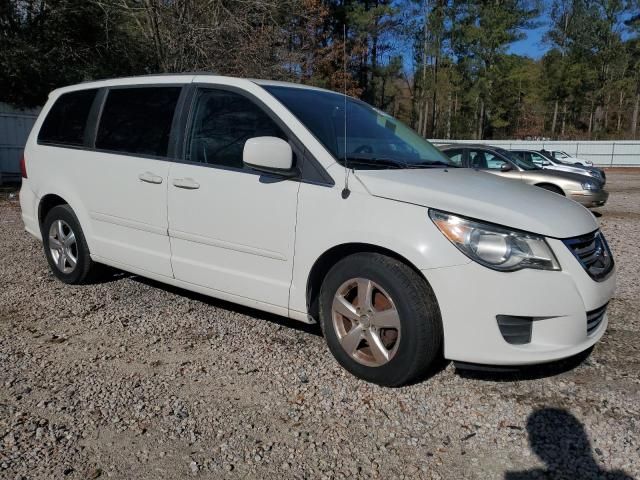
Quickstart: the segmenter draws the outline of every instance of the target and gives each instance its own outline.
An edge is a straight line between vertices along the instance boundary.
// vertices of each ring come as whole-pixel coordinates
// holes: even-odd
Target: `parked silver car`
[[[588,208],[600,207],[606,203],[609,194],[603,187],[603,183],[580,174],[541,169],[533,163],[525,160],[510,151],[497,147],[485,145],[463,144],[448,144],[439,147],[451,160],[455,164],[461,167],[478,169],[507,178],[515,179],[568,197]]]
[[[544,151],[528,150],[509,150],[513,153],[516,154],[525,160],[533,163],[540,168],[574,173],[588,176],[602,182],[603,186],[606,182],[606,176],[603,170],[596,167],[587,167],[579,165],[565,163],[555,158],[550,155],[546,155]]]

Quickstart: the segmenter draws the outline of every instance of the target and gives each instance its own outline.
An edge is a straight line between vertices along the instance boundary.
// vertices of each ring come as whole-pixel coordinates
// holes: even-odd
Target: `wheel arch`
[[[552,183],[546,182],[540,182],[533,185],[540,188],[546,188],[546,189],[562,195],[566,197],[566,194],[564,190],[560,187],[559,186]],[[550,188],[547,187],[552,187]]]
[[[62,197],[56,194],[51,193],[43,196],[40,200],[38,204],[38,223],[41,228],[44,220],[49,211],[56,206],[63,205],[69,205],[69,202]]]
[[[392,250],[373,244],[356,242],[334,245],[318,257],[311,268],[307,279],[306,294],[307,311],[310,316],[317,320],[319,312],[319,306],[318,302],[320,289],[323,281],[329,271],[337,262],[350,255],[357,253],[379,253],[394,258],[403,263],[419,274],[422,279],[424,277],[418,268],[410,261],[405,257]]]
[[[93,251],[93,245],[88,216],[85,216],[86,212],[78,209],[78,206],[82,206],[82,202],[76,202],[68,195],[57,193],[49,192],[40,197],[37,208],[37,219],[40,232],[44,235],[42,231],[42,226],[48,212],[55,207],[61,205],[67,205],[71,208],[79,223],[90,251]]]

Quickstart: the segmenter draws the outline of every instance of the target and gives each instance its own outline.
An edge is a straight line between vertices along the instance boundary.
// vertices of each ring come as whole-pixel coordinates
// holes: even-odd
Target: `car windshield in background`
[[[400,121],[360,101],[347,97],[347,125],[345,142],[345,96],[336,93],[292,87],[274,86],[263,86],[267,90],[289,109],[315,136],[332,154],[342,165],[346,156],[349,166],[358,169],[427,168],[444,166],[453,167],[449,159],[436,148]]]
[[[496,149],[495,151],[505,157],[524,170],[536,170],[540,168],[533,163],[533,162],[526,160],[519,155],[513,152],[507,150],[501,149]]]

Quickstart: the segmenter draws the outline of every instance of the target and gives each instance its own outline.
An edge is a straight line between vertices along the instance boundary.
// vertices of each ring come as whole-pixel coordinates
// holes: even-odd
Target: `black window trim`
[[[280,117],[273,112],[263,101],[250,92],[242,88],[224,84],[200,82],[196,83],[151,83],[108,85],[100,87],[82,88],[64,93],[98,89],[91,107],[85,128],[85,137],[83,146],[37,141],[38,145],[60,148],[149,159],[174,162],[233,171],[265,177],[282,179],[283,177],[251,169],[241,169],[185,160],[186,143],[198,89],[214,89],[230,91],[249,99],[262,109],[286,135],[298,159],[301,172],[298,176],[286,179],[319,186],[334,187],[335,181],[325,168]],[[167,156],[159,156],[102,149],[95,148],[95,142],[104,106],[110,90],[140,88],[152,88],[154,87],[180,87],[181,89],[175,109],[170,132]]]
[[[247,174],[268,178],[296,181],[315,185],[331,187],[335,186],[335,182],[324,168],[280,117],[273,112],[261,99],[244,89],[230,85],[204,82],[190,84],[190,92],[185,96],[185,100],[180,117],[178,130],[182,136],[176,138],[176,150],[175,161],[186,164]],[[255,169],[230,167],[187,160],[186,155],[187,143],[194,118],[197,96],[197,92],[201,90],[221,90],[235,93],[249,100],[260,108],[283,132],[286,136],[298,161],[299,175],[292,177],[283,177],[276,174],[270,174]]]
[[[127,84],[72,90],[65,93],[71,93],[79,91],[98,89],[92,105],[90,109],[85,128],[84,145],[71,145],[55,142],[47,142],[37,141],[38,145],[91,152],[101,153],[165,161],[176,161],[175,152],[176,138],[180,136],[180,132],[177,130],[179,114],[181,111],[186,91],[190,85],[189,83],[145,83],[141,84]],[[96,148],[95,143],[100,122],[108,94],[109,90],[140,88],[154,88],[157,87],[179,87],[181,89],[175,109],[170,132],[167,154],[166,156],[160,156],[136,153],[132,153]]]

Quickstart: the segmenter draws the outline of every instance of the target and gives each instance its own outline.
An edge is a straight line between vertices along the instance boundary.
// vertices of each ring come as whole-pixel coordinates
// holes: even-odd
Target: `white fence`
[[[640,166],[640,141],[529,141],[507,140],[451,140],[435,139],[430,141],[437,145],[455,143],[461,143],[484,144],[498,146],[507,149],[561,150],[577,158],[593,161],[594,164],[601,166]]]
[[[4,103],[0,103],[0,180],[18,180],[20,177],[20,171],[19,162],[28,136],[40,109],[24,110],[16,109]]]

